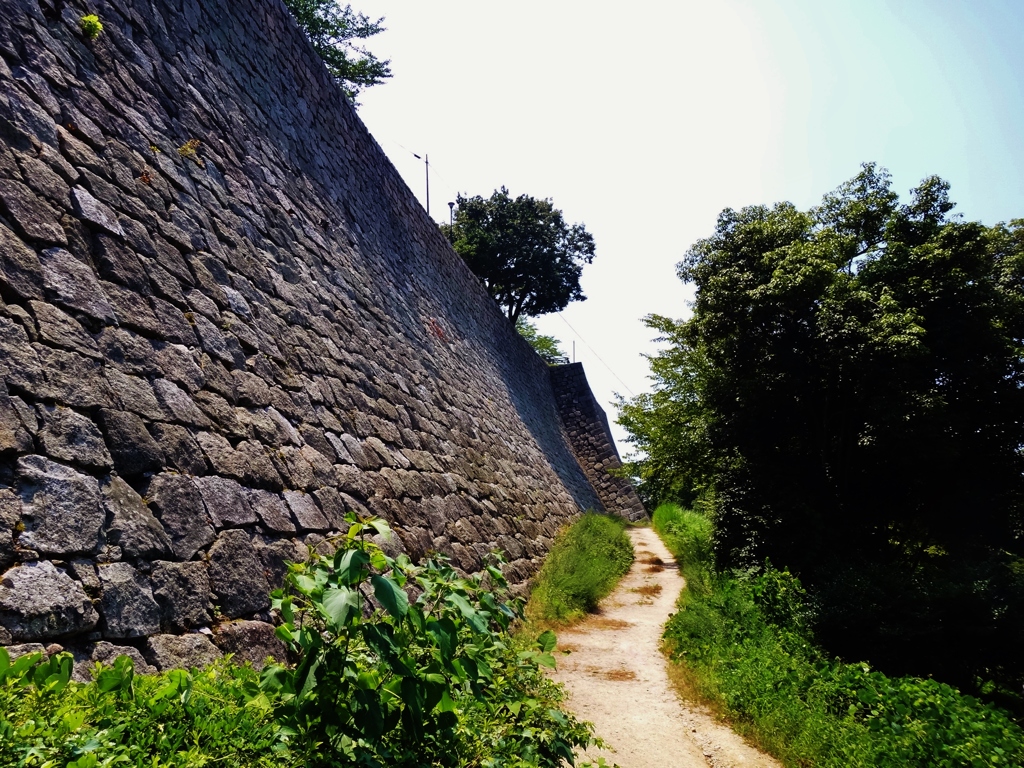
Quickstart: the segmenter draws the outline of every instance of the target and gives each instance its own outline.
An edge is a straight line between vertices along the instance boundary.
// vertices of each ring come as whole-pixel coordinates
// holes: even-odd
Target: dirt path
[[[680,701],[670,685],[665,660],[659,649],[662,629],[684,584],[672,556],[652,529],[629,529],[636,553],[636,562],[614,592],[602,602],[599,613],[571,629],[558,632],[559,647],[558,666],[553,678],[565,684],[569,692],[568,707],[581,719],[593,722],[597,733],[611,748],[606,750],[590,749],[585,755],[594,761],[599,756],[624,768],[781,768],[781,764],[746,744],[741,737],[708,715]],[[661,568],[649,562],[656,557],[664,564]]]

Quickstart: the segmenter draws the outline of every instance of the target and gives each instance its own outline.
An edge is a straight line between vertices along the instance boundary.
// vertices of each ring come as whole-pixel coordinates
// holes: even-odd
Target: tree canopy
[[[329,71],[353,102],[362,89],[378,84],[392,76],[389,59],[382,61],[354,41],[364,40],[384,31],[383,18],[372,21],[364,14],[353,11],[351,5],[342,6],[335,0],[285,0],[285,4],[309,39],[317,53],[324,61]]]
[[[553,207],[551,200],[522,195],[513,199],[503,186],[489,198],[458,196],[453,225],[441,225],[455,249],[514,323],[522,316],[532,317],[564,309],[569,302],[586,300],[579,284],[583,265],[591,263],[594,256],[594,240],[582,224],[567,225],[561,211]]]
[[[560,345],[559,340],[553,336],[541,334],[535,324],[531,323],[521,316],[515,323],[516,330],[534,349],[541,358],[549,365],[556,365],[564,363],[567,359]]]
[[[697,286],[692,318],[682,322],[654,315],[646,320],[669,344],[650,359],[656,391],[621,404],[620,417],[639,452],[631,467],[649,498],[704,502],[717,518],[718,556],[724,565],[750,566],[766,560],[793,568],[818,591],[823,607],[822,632],[841,646],[848,641],[928,675],[938,669],[964,676],[1024,678],[1024,667],[1008,649],[1024,642],[1024,264],[1024,220],[990,227],[950,216],[949,185],[935,176],[924,180],[901,205],[885,171],[870,164],[808,212],[787,203],[722,211],[713,235],[696,243],[677,267],[680,278]],[[953,603],[961,613],[957,622],[948,614]]]

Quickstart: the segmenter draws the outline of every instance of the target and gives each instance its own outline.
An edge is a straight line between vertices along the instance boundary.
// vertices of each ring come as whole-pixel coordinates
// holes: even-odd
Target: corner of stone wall
[[[587,380],[582,362],[549,367],[549,374],[560,416],[577,459],[599,496],[607,511],[637,521],[646,518],[647,514],[631,482],[608,471],[623,466],[615,445],[606,414],[595,398]]]

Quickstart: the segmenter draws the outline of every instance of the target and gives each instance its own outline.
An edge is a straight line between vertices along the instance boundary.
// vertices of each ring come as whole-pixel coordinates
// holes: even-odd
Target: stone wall
[[[508,552],[511,580],[527,580],[561,524],[601,501],[576,460],[558,416],[545,366],[515,331],[438,232],[332,81],[279,0],[0,0],[0,589],[0,644],[60,642],[85,658],[107,658],[129,647],[159,667],[212,658],[224,650],[249,649],[256,658],[272,647],[266,591],[281,578],[283,564],[343,525],[346,510],[380,515],[394,524],[399,547],[415,558],[432,549],[448,553],[459,567],[472,572],[492,547]],[[96,40],[84,40],[78,20],[97,12],[105,28]]]
[[[623,478],[610,474],[607,470],[620,468],[622,464],[604,411],[597,402],[588,384],[582,363],[574,363],[550,368],[550,375],[560,414],[577,457],[605,508],[634,522],[646,518],[647,514],[633,486]]]

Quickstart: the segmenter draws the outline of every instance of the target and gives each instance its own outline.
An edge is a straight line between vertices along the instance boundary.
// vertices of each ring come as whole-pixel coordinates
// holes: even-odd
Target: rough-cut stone
[[[9,489],[0,489],[0,573],[16,560],[15,537],[16,529],[20,522],[22,507],[20,498]]]
[[[204,474],[208,469],[206,460],[199,445],[188,430],[178,425],[166,424],[154,424],[151,428],[151,433],[161,448],[170,468],[174,468],[185,474],[198,475]]]
[[[249,493],[248,500],[252,509],[256,512],[260,520],[267,529],[274,532],[287,533],[294,532],[296,528],[290,516],[286,504],[277,494],[268,491],[254,490]]]
[[[209,570],[210,583],[222,613],[232,619],[264,610],[270,607],[269,593],[270,587],[263,573],[263,569],[247,534],[239,530],[227,530],[222,532],[209,552],[210,565]]]
[[[116,645],[106,641],[99,641],[81,651],[74,652],[75,661],[73,677],[77,682],[89,682],[94,679],[93,671],[97,663],[111,668],[120,656],[127,656],[132,659],[135,674],[153,675],[159,671],[148,663],[139,650],[131,646]]]
[[[111,638],[125,638],[146,636],[160,631],[160,610],[152,594],[148,580],[127,563],[120,562],[99,566],[98,573],[102,591],[101,606],[104,636]]]
[[[96,343],[79,322],[69,315],[56,307],[47,303],[39,301],[30,301],[29,305],[38,323],[40,337],[44,342],[80,352],[91,357],[100,357],[101,353]]]
[[[91,269],[66,250],[58,247],[42,251],[41,260],[43,271],[43,280],[47,295],[56,302],[68,308],[82,312],[106,324],[112,324],[116,322],[114,310]]]
[[[163,527],[136,492],[120,477],[113,477],[102,487],[103,505],[107,515],[107,543],[118,546],[126,558],[152,559],[168,556],[171,551],[171,541]]]
[[[100,412],[100,421],[107,436],[108,443],[111,447],[110,456],[115,469],[122,476],[131,477],[158,470],[164,465],[164,455],[159,446],[146,429],[145,424],[139,416],[130,412],[103,408]]]
[[[205,477],[195,479],[215,527],[220,528],[250,525],[256,523],[257,517],[246,497],[246,492],[238,482],[232,479],[217,477]]]
[[[99,617],[81,585],[47,560],[11,568],[0,579],[0,623],[15,640],[36,640],[76,634],[94,629]]]
[[[156,561],[153,565],[150,577],[153,595],[160,606],[163,628],[170,631],[182,631],[209,624],[212,619],[211,591],[206,562],[188,562],[182,563]]]
[[[10,229],[0,222],[0,281],[11,291],[25,298],[40,298],[43,293],[43,271],[37,253],[22,242]]]
[[[112,234],[124,237],[125,233],[113,212],[82,187],[74,187],[71,191],[71,197],[77,213],[83,220],[87,221],[102,230]]]
[[[150,483],[147,495],[150,504],[170,538],[175,556],[183,560],[191,559],[198,551],[213,542],[216,533],[210,523],[200,491],[193,480],[187,476],[170,473],[160,473]]]
[[[69,408],[40,406],[38,409],[43,425],[37,436],[43,451],[52,458],[62,461],[77,463],[95,469],[109,469],[113,463],[100,430],[91,420]]]
[[[281,539],[265,543],[257,539],[254,543],[256,551],[269,578],[272,588],[281,587],[288,563],[302,563],[308,559],[308,550],[306,546],[298,541],[287,539]]]
[[[18,182],[8,179],[0,179],[0,199],[16,224],[28,238],[50,244],[67,245],[67,238],[59,224],[56,211],[46,203],[38,198],[30,188]]]
[[[165,634],[150,636],[147,641],[146,658],[161,671],[178,668],[190,669],[206,667],[221,658],[223,654],[210,640],[206,635],[198,633],[182,635],[169,635]]]
[[[17,470],[21,480],[20,493],[22,501],[25,530],[20,536],[20,545],[47,554],[61,555],[96,552],[100,545],[100,530],[105,519],[100,504],[99,484],[94,478],[38,455],[29,455],[18,460]]]
[[[295,519],[303,530],[323,531],[330,529],[332,526],[318,507],[313,496],[301,491],[285,491],[283,495]]]
[[[241,620],[224,623],[215,628],[214,642],[224,654],[232,654],[236,663],[250,662],[257,670],[262,669],[270,657],[279,662],[287,661],[287,650],[283,642],[276,636],[274,626],[266,622]]]

